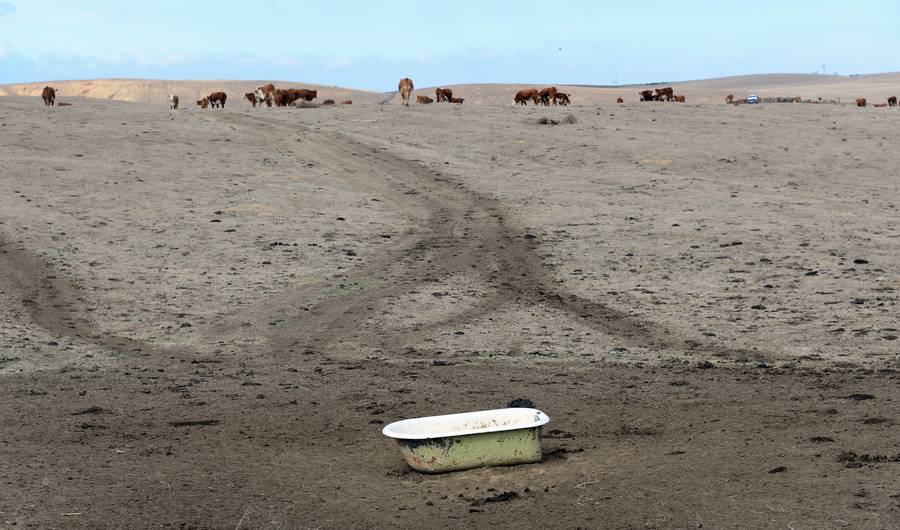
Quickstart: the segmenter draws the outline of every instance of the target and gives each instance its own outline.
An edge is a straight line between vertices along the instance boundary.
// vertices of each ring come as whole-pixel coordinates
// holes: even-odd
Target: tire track
[[[367,145],[335,131],[311,130],[301,144],[283,141],[300,127],[275,119],[235,113],[217,116],[221,119],[255,129],[304,160],[311,159],[331,171],[356,179],[361,175],[372,175],[383,194],[384,186],[393,191],[391,202],[403,212],[415,216],[423,204],[430,213],[418,238],[410,236],[360,270],[342,278],[342,282],[368,284],[368,289],[333,297],[306,308],[311,294],[324,285],[307,286],[286,292],[252,309],[255,322],[279,313],[286,323],[268,335],[274,347],[283,351],[299,346],[322,350],[338,350],[342,341],[365,341],[389,350],[412,344],[440,330],[453,329],[510,305],[540,305],[570,314],[597,331],[623,339],[633,346],[661,349],[684,347],[669,331],[604,304],[560,290],[537,252],[538,246],[505,220],[505,207],[496,199],[468,188],[464,184],[417,163]],[[488,286],[489,296],[475,305],[436,322],[395,330],[382,330],[365,323],[380,311],[386,298],[403,296],[413,289],[457,275],[476,276]]]
[[[0,237],[0,292],[13,302],[18,301],[35,323],[54,336],[71,338],[98,345],[117,352],[145,350],[153,346],[131,339],[98,332],[93,321],[84,317],[86,305],[76,285],[48,266],[25,249]]]
[[[286,354],[298,346],[323,351],[339,351],[342,341],[366,341],[388,351],[419,342],[439,331],[454,329],[512,305],[548,307],[571,315],[595,330],[625,340],[629,345],[651,349],[684,349],[684,337],[678,337],[659,325],[647,322],[605,304],[561,290],[537,253],[539,246],[506,221],[504,206],[497,199],[470,189],[462,183],[416,163],[334,131],[313,130],[278,119],[242,113],[220,113],[211,118],[252,130],[299,161],[313,159],[320,167],[355,180],[354,185],[384,194],[385,187],[393,193],[384,198],[400,211],[420,222],[421,233],[396,238],[392,247],[340,281],[367,286],[361,290],[314,300],[328,282],[287,290],[267,300],[242,308],[205,336],[211,341],[240,334],[240,322],[264,323],[279,315],[285,323],[263,334],[276,353]],[[65,279],[23,248],[0,239],[0,289],[12,299],[19,297],[34,322],[51,333],[63,337],[71,337],[115,351],[165,352],[170,355],[189,355],[172,348],[99,332],[94,322],[84,316],[87,305],[75,282]],[[367,322],[384,310],[385,300],[402,297],[414,289],[459,275],[476,278],[487,287],[487,297],[437,321],[394,329],[383,329]],[[722,355],[730,350],[709,341],[693,340],[692,350]],[[307,134],[300,144],[291,135],[297,132]]]

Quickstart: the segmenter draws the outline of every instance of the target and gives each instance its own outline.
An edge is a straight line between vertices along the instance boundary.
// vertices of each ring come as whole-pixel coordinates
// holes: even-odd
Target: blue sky
[[[750,1],[614,1],[547,0],[417,2],[377,1],[277,0],[225,1],[154,0],[137,2],[103,0],[0,0],[0,83],[106,77],[137,77],[171,79],[259,79],[292,80],[388,91],[396,88],[398,78],[410,75],[418,86],[475,82],[614,84],[683,80],[754,73],[822,71],[844,75],[900,71],[900,3],[896,0]]]

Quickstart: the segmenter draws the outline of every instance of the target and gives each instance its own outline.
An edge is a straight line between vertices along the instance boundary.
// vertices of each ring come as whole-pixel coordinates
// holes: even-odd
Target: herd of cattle
[[[285,107],[314,101],[318,96],[317,90],[299,89],[280,89],[269,83],[245,94],[245,98],[252,106]],[[555,86],[542,89],[527,89],[517,92],[514,97],[514,104],[526,106],[529,100],[536,105],[567,105],[571,103],[570,95],[559,91]],[[671,87],[640,91],[640,101],[671,101],[683,103],[687,100],[684,95],[676,95]],[[446,103],[463,104],[466,99],[455,97],[450,88],[436,88],[435,99],[422,95],[415,97],[418,104]],[[225,92],[214,92],[196,102],[201,109],[214,108],[224,108],[228,97]],[[410,98],[414,87],[412,79],[405,78],[400,81],[398,88],[404,106],[409,106]],[[44,86],[41,96],[45,106],[54,106],[56,98],[56,90],[52,87]],[[898,97],[892,96],[884,103],[875,103],[874,107],[898,107]],[[180,105],[180,97],[171,93],[168,97],[170,108],[178,109]],[[746,103],[746,99],[740,100],[730,93],[724,100],[730,104]],[[858,98],[855,105],[865,107],[869,104],[865,98]],[[321,105],[336,105],[335,100],[325,99]],[[785,102],[799,102],[801,98],[783,98]],[[352,100],[341,101],[341,105],[352,105]],[[616,101],[621,105],[625,101],[620,97]],[[69,105],[60,102],[59,106]]]
[[[659,101],[685,103],[687,98],[683,95],[675,95],[672,87],[665,87],[663,88],[658,88],[654,90],[644,90],[639,93],[640,101]],[[623,101],[619,101],[621,104]]]
[[[555,87],[548,87],[540,90],[534,89],[527,89],[517,92],[514,98],[514,105],[520,105],[527,106],[528,100],[532,101],[536,105],[545,105],[543,106],[557,105],[568,106],[571,102],[569,94],[561,92]]]
[[[284,107],[296,105],[300,102],[311,102],[319,96],[317,90],[299,89],[279,89],[271,83],[258,87],[256,91],[247,93],[243,97],[254,107]],[[224,108],[228,97],[225,92],[215,92],[195,102],[201,109],[214,108]],[[180,104],[180,97],[174,94],[169,94],[169,108],[178,109]],[[322,102],[322,105],[333,105],[337,103],[333,100],[327,99]],[[352,104],[352,100],[345,100],[340,103],[346,105]]]
[[[446,88],[437,88],[435,91],[436,99],[433,99],[427,96],[421,95],[416,96],[416,100],[417,104],[431,104],[437,102],[439,103],[444,102],[458,104],[463,104],[466,99],[462,98],[454,97],[452,89]]]

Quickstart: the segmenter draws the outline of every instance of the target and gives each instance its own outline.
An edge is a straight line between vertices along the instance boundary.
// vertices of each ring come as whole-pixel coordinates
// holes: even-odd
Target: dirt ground
[[[900,323],[897,318],[900,283],[900,128],[900,111],[832,105],[619,105],[549,108],[365,105],[317,109],[200,111],[74,98],[71,107],[45,109],[36,98],[3,97],[0,111],[0,528],[453,528],[897,528],[900,517]],[[552,418],[544,433],[544,462],[429,476],[411,472],[379,430],[401,418],[501,407],[514,398],[528,398]]]

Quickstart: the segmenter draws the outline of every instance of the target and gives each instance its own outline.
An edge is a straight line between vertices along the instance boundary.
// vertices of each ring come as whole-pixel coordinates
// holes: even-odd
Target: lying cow
[[[428,96],[418,95],[416,99],[417,104],[430,104],[434,103],[434,100]]]
[[[464,98],[460,98],[452,97],[449,99],[449,103],[458,104],[463,104],[465,100]]]
[[[327,99],[323,101],[322,104],[324,106],[328,105],[328,106],[337,104],[336,103],[335,100],[331,99]]]
[[[54,88],[47,86],[46,85],[42,91],[42,98],[45,106],[54,106],[56,96],[56,92]]]
[[[170,107],[170,109],[175,110],[177,110],[179,106],[179,102],[180,102],[179,96],[173,94],[169,94],[168,99]]]
[[[675,95],[674,98],[675,102],[681,103],[685,103],[686,101],[686,96],[682,95]]]
[[[618,104],[622,104],[624,103],[624,99],[620,97],[616,99]]]
[[[351,105],[353,104],[352,100],[345,100],[340,103],[343,105]]]
[[[514,102],[516,105],[520,104],[526,107],[528,100],[531,100],[536,106],[539,102],[539,91],[535,89],[526,89],[520,91],[515,95]]]
[[[227,94],[223,92],[215,92],[207,96],[206,100],[207,99],[213,108],[222,108],[224,109],[227,98]]]
[[[448,102],[453,98],[453,93],[451,89],[441,88],[436,88],[436,100],[438,103],[443,102]]]
[[[197,105],[203,109],[207,109],[209,106],[209,101],[206,97],[202,99],[197,101]]]

